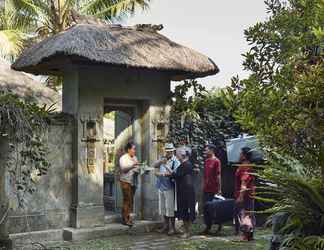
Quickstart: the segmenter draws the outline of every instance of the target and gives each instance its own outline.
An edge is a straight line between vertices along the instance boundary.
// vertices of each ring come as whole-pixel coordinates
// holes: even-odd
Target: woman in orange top
[[[253,213],[254,209],[255,183],[255,178],[252,172],[251,155],[251,149],[247,147],[241,148],[240,162],[241,162],[235,174],[235,197],[236,201],[235,216],[235,225],[236,233],[238,234],[242,231],[242,239],[246,241],[253,240],[253,234],[255,226],[255,217]]]

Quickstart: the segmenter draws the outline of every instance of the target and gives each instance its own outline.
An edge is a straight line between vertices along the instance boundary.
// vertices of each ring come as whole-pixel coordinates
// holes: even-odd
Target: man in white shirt
[[[138,171],[139,163],[136,157],[136,148],[135,144],[130,142],[126,144],[125,151],[126,153],[121,157],[119,161],[120,169],[120,182],[123,195],[123,199],[122,216],[123,224],[132,227],[133,223],[131,219],[130,214],[133,210],[133,202],[135,191],[134,174]]]

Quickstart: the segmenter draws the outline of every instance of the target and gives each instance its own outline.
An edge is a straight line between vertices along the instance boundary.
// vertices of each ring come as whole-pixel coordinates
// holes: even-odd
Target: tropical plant
[[[274,205],[271,213],[283,211],[288,213],[289,217],[282,231],[285,237],[281,249],[301,249],[298,244],[307,245],[306,249],[323,249],[316,246],[322,246],[322,240],[324,220],[323,216],[324,198],[323,190],[324,186],[324,43],[324,2],[320,0],[265,0],[269,15],[268,19],[249,28],[245,32],[246,39],[251,46],[250,50],[244,54],[244,68],[252,74],[246,79],[232,78],[232,86],[228,88],[226,95],[226,105],[235,113],[235,117],[242,126],[255,134],[270,151],[269,158],[271,165],[260,172],[260,177],[270,181],[271,185],[267,186],[265,192],[271,194]],[[278,155],[283,156],[286,161],[278,160]],[[285,162],[289,160],[289,168]]]
[[[302,237],[288,236],[284,241],[282,245],[281,250],[312,250],[310,249],[319,250],[324,249],[324,237],[313,237],[315,236]]]
[[[15,12],[11,10],[3,8],[0,8],[0,45],[1,43],[0,50],[0,57],[1,57],[8,61],[11,61],[20,54],[23,48],[27,46],[28,40],[29,37],[27,33],[28,29],[28,22],[24,22],[18,19]]]
[[[73,21],[71,17],[72,11],[86,15],[90,15],[109,22],[113,22],[134,13],[137,7],[144,9],[148,7],[150,0],[7,0],[13,8],[15,10],[23,17],[29,19],[31,23],[37,26],[36,33],[42,38],[61,32],[70,26]]]
[[[311,178],[307,173],[307,171],[303,165],[295,159],[288,156],[284,157],[277,153],[271,153],[269,158],[270,166],[264,166],[260,176],[266,185],[258,188],[259,192],[257,200],[274,203],[272,207],[264,211],[267,213],[276,214],[276,213],[285,214],[285,220],[280,227],[280,234],[287,235],[282,243],[282,249],[295,249],[294,247],[299,246],[296,249],[323,249],[310,246],[322,245],[324,238],[319,236],[324,235],[324,191],[321,185],[319,178]],[[302,248],[303,245],[309,248]],[[265,193],[267,198],[264,198]]]
[[[252,48],[244,55],[245,59],[243,64],[246,70],[252,72],[249,78],[244,80],[233,78],[232,85],[228,90],[227,96],[232,96],[228,102],[236,111],[236,117],[240,123],[260,136],[266,144],[286,154],[293,156],[307,166],[314,176],[318,175],[322,169],[324,178],[324,168],[321,158],[321,152],[323,152],[324,128],[324,80],[324,2],[320,0],[299,0],[289,1],[270,0],[266,1],[270,15],[269,21],[259,23],[245,31],[245,36]]]

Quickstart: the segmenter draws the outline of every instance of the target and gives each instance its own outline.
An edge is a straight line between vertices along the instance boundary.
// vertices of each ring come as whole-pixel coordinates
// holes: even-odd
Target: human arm
[[[244,198],[247,196],[251,189],[249,187],[254,178],[248,171],[243,171],[240,177],[240,186],[238,198],[237,197],[238,202],[243,202]]]
[[[156,169],[160,168],[161,165],[166,163],[166,159],[162,158],[163,159],[158,160],[153,163],[153,167]]]
[[[239,203],[242,203],[244,199],[246,191],[247,191],[247,186],[246,182],[242,180],[240,189],[239,196],[238,196],[236,201]]]
[[[164,167],[166,171],[164,176],[173,176],[174,178],[174,174],[179,166],[180,166],[180,162],[176,159],[172,159],[171,161],[165,163],[164,166]]]
[[[166,164],[166,159],[162,159],[157,161],[153,164],[153,166],[155,170],[154,172],[155,176],[166,176],[165,173],[161,172],[160,169],[161,165]]]
[[[218,188],[217,191],[218,189],[218,195],[222,195],[222,185],[221,170],[221,163],[219,160],[216,167],[216,172]]]
[[[218,195],[221,195],[222,193],[222,189],[221,178],[221,174],[218,174],[217,178],[218,180],[217,184],[218,182]]]

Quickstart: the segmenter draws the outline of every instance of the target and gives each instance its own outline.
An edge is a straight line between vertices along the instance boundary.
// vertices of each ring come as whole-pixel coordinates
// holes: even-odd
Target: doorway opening
[[[103,124],[104,140],[104,161],[103,165],[104,179],[104,195],[103,200],[105,208],[105,212],[108,213],[120,212],[122,200],[122,196],[119,184],[119,159],[124,152],[124,148],[128,141],[133,141],[134,135],[134,125],[135,107],[124,105],[110,104],[105,106],[105,112]]]

